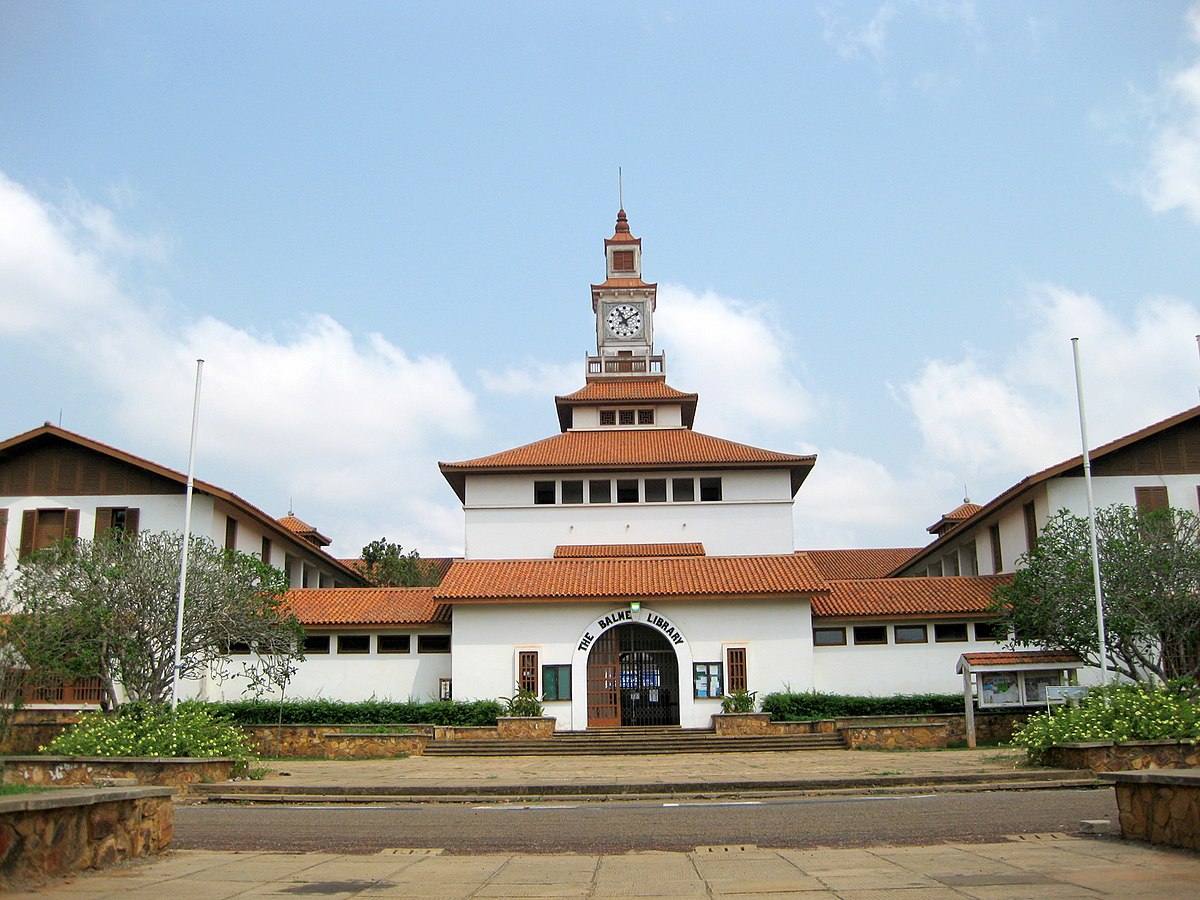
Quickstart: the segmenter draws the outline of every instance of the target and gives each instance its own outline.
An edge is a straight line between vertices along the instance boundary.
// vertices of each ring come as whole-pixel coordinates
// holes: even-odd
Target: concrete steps
[[[448,740],[429,742],[424,751],[427,756],[477,757],[484,756],[544,756],[633,755],[739,752],[789,752],[811,750],[846,749],[840,734],[817,734],[718,736],[711,730],[671,728],[622,728],[557,733],[549,739],[529,740]]]

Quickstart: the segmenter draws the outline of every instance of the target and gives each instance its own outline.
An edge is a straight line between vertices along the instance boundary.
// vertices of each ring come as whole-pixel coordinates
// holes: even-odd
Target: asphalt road
[[[841,847],[995,841],[1009,834],[1078,832],[1081,820],[1109,819],[1116,830],[1117,816],[1114,792],[1111,788],[1061,791],[943,793],[939,794],[784,798],[755,801],[639,801],[466,804],[406,804],[390,806],[244,806],[212,805],[180,806],[175,811],[174,849],[373,852],[388,848],[442,848],[449,853],[615,853],[637,850],[691,851],[698,846],[746,843],[771,848]]]

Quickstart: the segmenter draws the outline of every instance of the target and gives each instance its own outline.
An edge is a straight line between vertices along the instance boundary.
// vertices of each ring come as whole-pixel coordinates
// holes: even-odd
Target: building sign
[[[606,614],[598,618],[586,629],[577,646],[577,651],[587,651],[598,637],[607,630],[618,625],[637,623],[650,626],[659,631],[675,646],[683,645],[685,641],[683,634],[672,622],[662,615],[649,610],[641,609],[634,611],[628,608],[622,608]]]

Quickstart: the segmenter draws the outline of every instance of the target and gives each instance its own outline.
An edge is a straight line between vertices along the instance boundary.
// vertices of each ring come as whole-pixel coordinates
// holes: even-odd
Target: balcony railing
[[[586,358],[586,371],[589,376],[602,375],[661,374],[665,373],[665,354],[647,355],[594,356],[589,354]]]

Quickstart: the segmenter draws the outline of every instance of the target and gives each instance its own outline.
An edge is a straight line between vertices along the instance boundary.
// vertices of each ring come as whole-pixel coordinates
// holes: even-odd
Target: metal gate
[[[658,630],[636,623],[617,626],[601,634],[588,656],[588,727],[679,725],[678,666],[676,654],[669,641]]]

